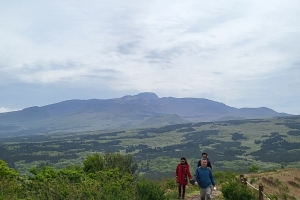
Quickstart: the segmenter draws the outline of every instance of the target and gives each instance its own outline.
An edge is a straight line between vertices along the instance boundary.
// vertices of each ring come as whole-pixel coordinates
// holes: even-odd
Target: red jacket
[[[188,183],[188,178],[191,179],[192,179],[192,177],[189,169],[189,165],[187,164],[181,165],[181,164],[180,162],[177,166],[176,171],[176,175],[177,179],[176,182],[182,185],[187,185]]]

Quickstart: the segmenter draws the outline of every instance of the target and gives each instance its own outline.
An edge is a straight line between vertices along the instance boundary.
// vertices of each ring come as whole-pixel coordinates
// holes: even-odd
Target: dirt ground
[[[270,172],[255,174],[246,174],[245,177],[248,178],[248,181],[255,180],[253,184],[251,184],[257,188],[260,184],[264,186],[264,193],[271,195],[276,195],[280,198],[282,194],[287,194],[288,196],[293,197],[298,200],[300,200],[300,169],[281,169],[283,170],[278,170],[275,172]],[[292,185],[288,183],[292,182],[296,185]],[[269,181],[264,181],[264,180],[268,180]]]
[[[258,189],[259,185],[263,185],[264,187],[264,193],[268,196],[276,195],[277,197],[281,198],[285,195],[289,200],[292,196],[295,199],[300,200],[300,169],[294,169],[286,169],[278,170],[274,172],[270,172],[249,174],[244,174],[244,175],[248,180],[248,182],[253,182],[252,185]],[[189,200],[197,200],[201,199],[199,193],[194,195],[187,198]],[[221,191],[216,190],[218,191],[213,191],[212,196],[212,200],[215,200],[217,196],[221,195]]]
[[[212,193],[211,198],[212,196],[211,200],[216,200],[214,199],[222,193],[219,191],[212,191]],[[189,200],[200,200],[200,194],[196,194],[198,195],[193,195],[193,196],[186,198]]]

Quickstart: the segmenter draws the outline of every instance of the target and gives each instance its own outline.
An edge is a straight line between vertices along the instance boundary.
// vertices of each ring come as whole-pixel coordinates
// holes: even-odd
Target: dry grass
[[[277,199],[295,199],[300,200],[300,169],[281,169],[283,170],[278,170],[275,172],[267,172],[256,174],[248,174],[244,175],[248,180],[249,183],[250,181],[254,187],[258,188],[260,184],[264,186],[263,190],[266,195],[270,196],[275,195],[280,198]],[[294,186],[290,185],[293,184]]]

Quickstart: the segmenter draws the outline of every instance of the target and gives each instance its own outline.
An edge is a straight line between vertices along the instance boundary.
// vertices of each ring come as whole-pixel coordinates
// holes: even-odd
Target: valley
[[[231,120],[230,121],[208,122],[178,124],[152,128],[118,130],[109,132],[103,131],[95,131],[75,133],[59,134],[45,134],[4,138],[0,138],[0,158],[7,162],[9,167],[14,168],[25,175],[31,167],[41,167],[45,165],[49,165],[59,169],[69,165],[80,164],[87,155],[95,153],[116,152],[132,154],[135,161],[139,163],[139,172],[148,176],[150,173],[152,178],[156,178],[173,175],[175,167],[179,160],[182,156],[186,157],[192,168],[196,167],[198,161],[202,152],[207,152],[212,163],[213,169],[220,170],[232,170],[238,172],[245,172],[251,164],[258,165],[261,170],[267,170],[291,167],[300,167],[300,160],[299,156],[300,148],[300,116],[290,116],[265,119]]]

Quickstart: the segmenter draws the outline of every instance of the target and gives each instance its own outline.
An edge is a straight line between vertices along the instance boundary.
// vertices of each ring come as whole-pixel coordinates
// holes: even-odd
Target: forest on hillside
[[[114,153],[128,154],[132,155],[134,161],[139,163],[138,172],[152,175],[148,176],[155,179],[164,176],[169,176],[174,173],[174,169],[180,157],[187,157],[192,167],[196,167],[198,161],[203,151],[207,152],[213,164],[213,168],[219,170],[231,170],[239,172],[245,171],[254,161],[264,169],[279,169],[283,167],[300,167],[299,151],[300,147],[300,117],[282,117],[282,118],[250,120],[237,120],[218,122],[207,122],[180,124],[171,125],[155,128],[123,130],[108,132],[100,131],[66,134],[44,134],[22,137],[0,138],[0,158],[6,162],[9,167],[13,168],[22,174],[28,174],[28,170],[33,167],[41,168],[45,165],[60,169],[71,164],[81,165],[87,155],[93,153],[103,153],[107,152]]]

